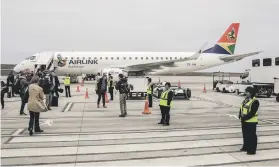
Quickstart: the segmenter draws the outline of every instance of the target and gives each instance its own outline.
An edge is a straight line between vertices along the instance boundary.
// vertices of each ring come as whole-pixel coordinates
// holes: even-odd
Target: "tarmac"
[[[258,149],[256,155],[247,155],[239,150],[242,146],[242,136],[240,122],[237,118],[240,104],[244,97],[234,94],[213,92],[210,83],[206,84],[207,92],[203,93],[204,82],[181,84],[192,89],[192,96],[190,100],[175,100],[171,112],[170,126],[164,126],[157,124],[160,119],[159,100],[154,98],[153,107],[149,115],[142,114],[145,104],[145,100],[141,98],[134,98],[127,101],[128,116],[124,118],[118,117],[120,111],[118,94],[115,95],[115,99],[106,104],[108,108],[96,108],[97,96],[94,91],[94,85],[86,84],[80,87],[81,92],[76,92],[76,85],[71,86],[72,97],[67,99],[63,93],[59,99],[59,107],[52,107],[51,111],[41,113],[40,122],[43,133],[29,136],[27,128],[28,128],[29,115],[19,116],[20,97],[5,98],[6,106],[1,112],[1,161],[2,166],[102,166],[106,165],[113,166],[228,166],[279,166],[279,103],[275,102],[275,97],[269,98],[260,98],[259,123],[257,130],[258,138]],[[83,98],[88,87],[89,99]],[[173,77],[172,81],[177,80]]]

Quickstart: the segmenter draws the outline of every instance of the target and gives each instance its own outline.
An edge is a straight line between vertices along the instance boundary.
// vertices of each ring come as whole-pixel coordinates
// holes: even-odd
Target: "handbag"
[[[48,111],[47,107],[44,101],[42,102],[41,102],[37,100],[36,101],[36,105],[38,106],[39,110],[39,112],[44,112]]]

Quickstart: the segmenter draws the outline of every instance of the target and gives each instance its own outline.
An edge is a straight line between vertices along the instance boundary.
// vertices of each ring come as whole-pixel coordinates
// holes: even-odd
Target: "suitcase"
[[[52,98],[52,102],[51,106],[56,107],[58,107],[58,97],[57,96],[53,96]]]

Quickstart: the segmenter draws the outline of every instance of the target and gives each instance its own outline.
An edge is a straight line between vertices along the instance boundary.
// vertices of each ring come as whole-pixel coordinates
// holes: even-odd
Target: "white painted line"
[[[45,125],[45,124],[49,126],[52,126],[53,122],[53,120],[46,120],[45,122],[40,124],[40,126]]]
[[[64,112],[68,112],[73,103],[69,103],[64,111]]]
[[[20,134],[24,129],[19,129],[13,133],[12,136],[16,136]]]
[[[236,119],[240,119],[235,115],[229,114],[225,114],[228,115],[230,117],[232,117]]]
[[[260,121],[272,124],[272,125],[276,125],[277,123],[266,120],[260,120]]]

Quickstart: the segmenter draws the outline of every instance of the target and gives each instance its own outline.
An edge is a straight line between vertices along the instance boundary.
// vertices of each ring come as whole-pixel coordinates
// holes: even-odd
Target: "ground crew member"
[[[166,82],[165,87],[165,91],[163,91],[160,97],[160,102],[159,104],[162,116],[161,121],[157,124],[163,124],[165,126],[169,126],[170,114],[170,109],[172,106],[173,93],[170,89],[171,85],[170,82]]]
[[[70,75],[68,74],[66,74],[64,80],[64,84],[65,88],[66,98],[68,98],[68,94],[70,98],[71,96],[70,88],[71,80]]]
[[[245,100],[241,103],[239,115],[239,119],[241,120],[242,127],[243,141],[243,145],[240,151],[245,151],[247,155],[252,155],[256,154],[257,144],[256,125],[257,127],[258,121],[258,114],[259,102],[256,98],[255,96],[256,92],[254,88],[252,87],[247,87],[245,91],[246,91],[246,96]]]
[[[151,78],[148,78],[148,85],[147,90],[148,102],[150,109],[152,106],[152,100],[153,88],[153,84],[150,82],[152,82]]]
[[[113,100],[113,89],[114,91],[113,77],[110,75],[112,74],[109,74],[108,81],[108,85],[110,96],[110,100]]]

